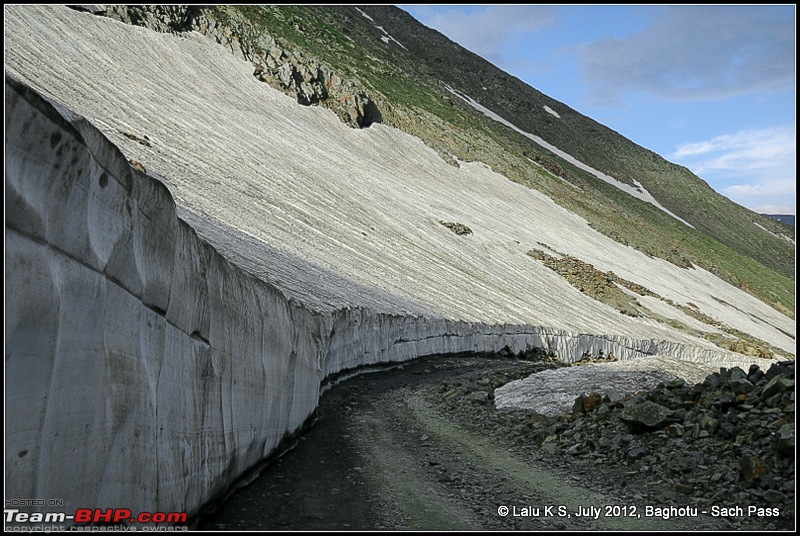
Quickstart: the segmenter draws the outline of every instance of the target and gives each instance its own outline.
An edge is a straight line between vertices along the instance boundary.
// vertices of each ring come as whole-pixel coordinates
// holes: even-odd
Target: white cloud
[[[764,196],[787,195],[794,195],[796,191],[796,183],[792,181],[767,181],[767,182],[756,184],[744,184],[734,185],[724,188],[723,191],[731,196],[739,197],[740,196]]]
[[[744,206],[765,205],[785,206],[788,199],[794,200],[796,193],[796,136],[794,125],[786,125],[766,129],[743,131],[702,141],[682,144],[669,158],[686,166],[717,190]],[[792,209],[783,213],[795,213]]]
[[[658,11],[661,15],[642,33],[623,38],[607,39],[579,46],[578,53],[585,80],[590,87],[594,103],[616,104],[625,90],[641,90],[663,98],[686,100],[718,98],[761,90],[781,90],[794,88],[795,66],[795,33],[793,10],[789,16],[784,6],[695,6],[667,6]]]
[[[782,205],[761,205],[753,207],[754,211],[761,214],[790,214],[794,215],[796,209],[794,206]]]
[[[728,152],[735,151],[742,151],[750,154],[768,152],[793,156],[795,152],[795,131],[793,126],[786,125],[763,129],[743,131],[733,134],[719,136],[712,139],[699,142],[681,144],[673,155],[678,158],[701,155],[722,151]]]
[[[737,133],[719,136],[709,140],[681,144],[669,158],[688,166],[699,175],[711,170],[732,170],[752,172],[757,171],[793,170],[796,159],[796,139],[794,125],[785,125],[765,129],[741,131]]]

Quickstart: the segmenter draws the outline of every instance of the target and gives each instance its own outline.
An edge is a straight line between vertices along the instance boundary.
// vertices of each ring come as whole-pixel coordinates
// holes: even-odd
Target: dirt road
[[[490,529],[537,530],[703,530],[735,528],[728,519],[695,513],[687,499],[676,496],[668,503],[650,504],[645,486],[623,466],[607,467],[546,452],[538,446],[508,440],[505,431],[524,424],[519,413],[496,411],[491,400],[492,386],[541,370],[545,365],[511,359],[471,357],[426,358],[390,371],[371,373],[342,382],[324,393],[316,422],[292,450],[270,465],[255,481],[238,492],[213,514],[202,518],[198,530],[471,530]]]

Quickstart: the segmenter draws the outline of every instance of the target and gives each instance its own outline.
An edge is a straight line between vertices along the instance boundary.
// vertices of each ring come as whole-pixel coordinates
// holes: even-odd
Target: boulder
[[[637,399],[626,405],[620,416],[620,418],[628,427],[633,433],[640,433],[658,430],[669,424],[671,410],[665,407],[647,400]]]

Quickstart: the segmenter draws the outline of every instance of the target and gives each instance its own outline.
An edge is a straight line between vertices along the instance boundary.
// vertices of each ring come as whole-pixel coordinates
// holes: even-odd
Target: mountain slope
[[[407,54],[436,78],[479,100],[484,105],[529,132],[533,132],[564,151],[625,183],[639,182],[671,211],[721,242],[787,276],[793,276],[793,251],[780,241],[757,232],[752,223],[756,219],[752,213],[715,192],[685,168],[669,163],[654,153],[635,144],[600,124],[539,92],[447,39],[442,35],[419,24],[403,11],[391,6],[369,6],[362,9],[373,14],[382,27],[405,45],[401,50],[393,50],[393,55]],[[546,111],[545,106],[557,111],[558,118]]]
[[[690,172],[633,143],[605,127],[546,96],[419,23],[402,10],[389,6],[293,6],[247,8],[241,12],[258,31],[267,31],[333,66],[338,71],[357,78],[388,102],[383,114],[385,121],[418,136],[441,153],[465,160],[481,160],[513,179],[544,191],[563,205],[587,218],[597,229],[640,250],[682,265],[693,262],[792,314],[794,290],[794,245],[781,237],[781,228],[718,194]],[[525,138],[481,116],[447,92],[447,85],[474,99],[523,130],[540,136],[551,144],[625,184],[641,184],[659,203],[701,232],[697,232],[605,186],[591,176]],[[558,183],[530,162],[530,158],[588,192],[585,196]],[[544,107],[557,112],[558,119]]]
[[[542,282],[519,288],[516,282],[526,280],[532,267],[527,259],[489,253],[492,247],[506,243],[546,263],[565,284],[583,300],[583,295],[648,323],[670,326],[670,321],[686,334],[712,341],[726,349],[769,355],[777,348],[794,351],[784,326],[770,333],[740,315],[749,308],[730,304],[739,299],[723,298],[703,276],[695,281],[698,287],[687,294],[663,283],[662,268],[652,266],[645,256],[630,257],[625,248],[616,253],[621,244],[633,246],[650,257],[663,258],[683,269],[673,277],[684,280],[693,263],[723,277],[756,295],[770,294],[766,301],[779,307],[793,298],[793,281],[734,251],[670,214],[661,204],[625,193],[613,178],[597,181],[598,169],[568,156],[565,160],[514,130],[479,112],[449,87],[399,52],[413,45],[406,45],[361,8],[276,7],[216,8],[211,9],[170,7],[143,8],[118,6],[107,13],[130,23],[142,24],[162,32],[194,29],[209,36],[255,67],[256,78],[282,88],[306,105],[317,101],[335,110],[342,120],[365,126],[374,121],[392,123],[419,137],[455,166],[418,165],[405,169],[397,163],[385,165],[392,158],[375,149],[380,160],[357,165],[362,170],[378,165],[367,182],[349,185],[338,193],[329,186],[310,183],[300,192],[279,189],[310,177],[321,177],[344,164],[338,157],[315,172],[309,157],[322,150],[303,143],[305,157],[272,141],[272,148],[246,144],[245,133],[211,136],[210,123],[218,131],[234,117],[237,125],[247,125],[251,118],[235,107],[223,115],[223,93],[235,102],[243,82],[222,82],[232,87],[208,102],[220,107],[205,110],[203,91],[194,96],[195,104],[183,112],[189,117],[202,113],[189,122],[202,137],[176,140],[169,153],[162,153],[153,139],[154,128],[168,138],[174,130],[186,130],[177,119],[165,121],[161,106],[177,106],[156,92],[165,90],[152,82],[136,94],[125,90],[112,76],[126,65],[105,65],[106,72],[98,76],[86,61],[71,70],[28,72],[25,76],[54,94],[64,94],[63,86],[90,96],[97,91],[98,80],[103,89],[94,105],[87,97],[74,103],[80,112],[105,124],[119,123],[107,133],[149,169],[154,166],[176,189],[179,204],[201,221],[212,221],[211,228],[231,227],[268,244],[262,260],[270,263],[298,256],[355,283],[372,296],[376,287],[390,296],[389,303],[400,297],[426,312],[435,303],[435,312],[467,319],[552,325],[553,320],[571,330],[605,333],[620,319],[576,315],[594,326],[574,324],[561,315],[533,313],[548,310],[552,305],[540,291]],[[455,159],[483,161],[525,187],[510,196],[516,201],[497,206],[494,192],[504,191],[490,181],[473,191],[462,187],[449,198],[441,198],[438,210],[424,210],[433,192],[418,200],[418,205],[408,205],[413,196],[385,206],[380,215],[365,215],[360,232],[350,226],[345,233],[366,241],[347,248],[354,254],[344,256],[339,244],[350,241],[336,236],[328,247],[324,238],[298,242],[293,236],[304,229],[311,236],[346,221],[316,213],[317,196],[334,196],[332,207],[355,186],[360,196],[378,194],[364,208],[384,206],[386,189],[377,182],[388,177],[410,193],[437,183],[429,178],[415,184],[414,175],[436,168],[438,177],[449,177],[455,170],[479,169],[455,163]],[[511,270],[490,268],[492,282],[480,286],[483,296],[500,295],[494,307],[481,296],[466,297],[443,286],[438,274],[408,268],[413,258],[426,259],[431,267],[442,257],[430,254],[440,246],[421,251],[412,246],[429,242],[426,226],[414,231],[414,238],[394,238],[402,228],[403,214],[389,215],[405,206],[417,213],[408,223],[421,217],[476,226],[476,210],[483,211],[483,217],[512,219],[502,225],[532,225],[520,233],[476,234],[474,240],[487,240],[484,253],[462,248],[471,244],[462,240],[447,262],[468,255],[452,274],[474,279],[461,285],[475,285],[476,271],[465,266],[488,261],[493,265],[500,261]],[[615,240],[598,247],[596,238],[576,239],[585,224],[579,219],[567,225],[549,208],[538,208],[529,198],[537,189],[571,211],[587,219],[590,226]],[[620,275],[634,293],[642,286],[669,306],[666,316],[649,308],[624,303],[636,298],[620,298],[614,282]],[[181,91],[180,75],[191,81],[203,67],[197,60],[195,66],[172,73],[158,65],[151,76],[173,85],[167,91],[174,95]],[[280,284],[289,286],[309,301],[331,292],[302,278],[281,277]],[[243,188],[239,183],[277,166],[278,191],[261,194],[263,186],[255,182]],[[550,262],[541,253],[543,246],[555,258],[565,255],[581,263],[577,273],[567,277],[557,262]],[[211,189],[198,185],[196,174],[185,175],[195,165],[186,160],[188,154],[210,171]],[[211,202],[231,179],[235,190],[215,204]],[[32,55],[21,51],[12,57],[11,64],[26,65]],[[264,272],[248,253],[241,253],[238,261]],[[138,110],[130,119],[119,118],[107,123],[123,109]],[[278,217],[275,228],[259,228],[255,222]],[[36,53],[44,65],[52,52],[40,45]],[[236,250],[221,232],[218,247],[230,251]],[[382,230],[370,221],[397,221],[393,228]],[[346,298],[343,303],[374,303],[363,292],[360,299]],[[229,203],[239,191],[246,194],[241,206]],[[243,145],[231,145],[222,155],[210,156],[239,139]],[[760,233],[780,242],[762,226],[753,226]],[[319,63],[318,56],[332,56],[332,64]],[[294,131],[277,135],[279,140],[291,140]],[[370,256],[378,265],[364,261],[364,253],[372,249]],[[339,148],[345,154],[355,154],[355,146]],[[112,94],[119,103],[109,109],[108,99]],[[435,199],[449,190],[438,185]],[[134,82],[124,70],[115,76]],[[263,134],[275,138],[275,130],[270,126]],[[407,284],[409,275],[420,283],[414,287]],[[143,73],[152,68],[145,63],[138,69]],[[550,100],[551,110],[564,107]],[[336,304],[342,300],[331,297],[326,302]],[[448,284],[459,285],[451,274]],[[305,170],[296,163],[306,159]],[[227,168],[219,169],[220,163],[228,161]],[[133,118],[138,118],[139,127],[134,128]],[[410,249],[397,247],[401,244],[412,245]],[[198,34],[184,33],[182,39]],[[792,250],[784,239],[782,247]],[[530,218],[540,213],[544,219]],[[377,230],[379,243],[373,244]],[[281,216],[301,212],[294,217]]]
[[[6,263],[7,486],[9,497],[56,497],[87,508],[113,507],[193,514],[275,450],[313,414],[324,379],[362,366],[403,361],[426,355],[542,348],[566,362],[609,353],[623,360],[656,355],[727,366],[769,362],[795,355],[795,321],[700,266],[681,266],[624,244],[622,240],[644,241],[645,236],[621,235],[617,241],[593,228],[604,222],[652,221],[724,247],[649,202],[633,197],[575,164],[544,152],[436,83],[403,86],[417,75],[397,67],[380,92],[368,65],[353,57],[361,73],[326,64],[260,28],[234,9],[120,8],[116,18],[136,19],[143,27],[58,6],[5,6],[4,11],[6,90]],[[299,19],[289,11],[257,9],[251,16],[275,16],[275,34],[331,32],[315,18]],[[665,245],[651,238],[653,248],[683,247],[674,236]],[[397,42],[378,29],[377,43]]]

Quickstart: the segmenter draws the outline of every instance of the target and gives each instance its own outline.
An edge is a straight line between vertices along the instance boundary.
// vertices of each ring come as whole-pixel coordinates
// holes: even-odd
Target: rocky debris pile
[[[454,380],[443,380],[440,384],[436,394],[441,400],[451,404],[457,404],[468,413],[472,413],[477,409],[473,404],[490,406],[494,399],[494,390],[518,378],[552,369],[554,365],[549,363],[535,362],[528,362],[523,365],[512,369],[496,371],[490,375],[479,378],[461,378]]]
[[[452,231],[459,236],[472,234],[472,230],[467,226],[461,223],[444,221],[443,220],[439,222],[444,226]]]
[[[696,305],[689,306],[676,303],[672,300],[665,298],[638,284],[618,276],[611,271],[607,272],[600,271],[591,264],[574,257],[560,253],[540,243],[544,247],[551,250],[554,256],[540,249],[531,249],[527,254],[560,275],[579,291],[617,310],[624,315],[635,317],[641,316],[658,319],[658,317],[630,293],[655,298],[710,326],[717,328],[726,333],[702,332],[695,333],[711,341],[718,346],[740,354],[767,359],[774,359],[776,354],[785,354],[768,343],[727,325],[696,310]],[[695,331],[675,319],[661,319],[661,321],[689,332]]]
[[[765,371],[754,365],[746,372],[740,368],[724,369],[706,376],[702,383],[690,384],[676,378],[630,394],[587,392],[573,398],[572,410],[552,416],[518,408],[495,410],[495,389],[534,370],[535,376],[589,370],[596,365],[572,368],[550,362],[529,362],[528,368],[500,371],[484,376],[442,382],[428,394],[429,403],[502,441],[513,441],[520,449],[536,451],[553,463],[569,465],[569,472],[619,487],[618,492],[632,500],[631,504],[683,504],[702,508],[738,506],[779,509],[774,525],[786,529],[794,520],[794,361],[775,364]],[[732,522],[744,526],[755,519],[732,518]]]
[[[342,121],[353,127],[363,128],[384,121],[379,106],[366,89],[357,81],[344,79],[335,73],[333,69],[278,40],[261,28],[256,28],[250,21],[223,7],[208,9],[198,6],[112,6],[96,14],[102,14],[129,24],[140,26],[163,33],[174,33],[197,31],[229,49],[235,55],[254,64],[254,77],[292,96],[302,105],[322,105],[334,111]]]
[[[547,364],[551,366],[546,368],[561,367],[566,367],[570,365],[565,363],[556,357],[555,353],[551,351],[547,351],[542,348],[536,347],[531,347],[516,353],[508,346],[506,346],[496,353],[500,358],[511,358],[524,361],[534,361],[540,364]]]
[[[605,355],[603,350],[600,350],[597,356],[593,356],[590,352],[585,352],[580,359],[572,363],[571,362],[571,366],[579,366],[589,364],[606,363],[617,362],[617,359],[612,352],[606,355]]]
[[[643,308],[642,304],[621,289],[622,286],[644,295],[653,294],[641,286],[617,276],[612,272],[603,272],[597,269],[591,264],[574,257],[555,252],[559,256],[554,256],[538,249],[532,249],[527,253],[531,257],[540,261],[546,266],[560,275],[581,292],[618,310],[623,314],[634,317],[639,316]]]
[[[708,376],[704,382],[693,386],[680,379],[661,384],[654,389],[623,398],[617,398],[591,393],[582,394],[575,401],[572,414],[549,418],[533,414],[529,419],[531,438],[549,452],[591,458],[600,463],[623,463],[658,494],[659,488],[671,488],[708,506],[734,503],[780,509],[781,516],[794,514],[795,431],[794,426],[794,361],[773,364],[766,373],[754,364],[747,373],[740,368],[724,369]]]

